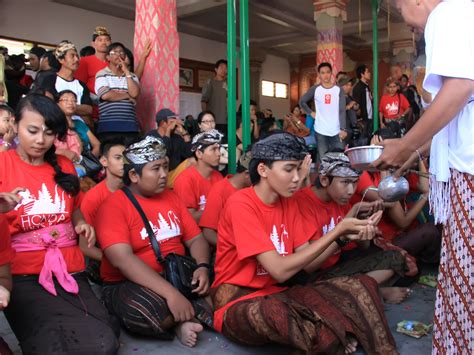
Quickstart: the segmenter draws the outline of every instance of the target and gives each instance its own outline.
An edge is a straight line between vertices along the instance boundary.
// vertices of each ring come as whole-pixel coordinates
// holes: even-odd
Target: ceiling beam
[[[285,28],[286,27],[290,27],[299,32],[308,35],[317,35],[316,23],[305,20],[295,14],[288,11],[282,11],[282,9],[270,6],[258,1],[249,3],[249,9],[251,13],[262,18],[266,19],[268,21],[272,21],[269,19],[275,19],[272,22],[279,24],[283,26],[282,23],[286,24]]]
[[[181,0],[177,2],[177,14],[179,19],[184,19],[188,17],[200,15],[207,12],[211,9],[218,7],[226,6],[226,0]]]

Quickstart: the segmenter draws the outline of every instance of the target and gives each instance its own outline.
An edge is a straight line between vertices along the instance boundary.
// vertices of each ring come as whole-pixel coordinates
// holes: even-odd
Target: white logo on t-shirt
[[[395,101],[392,103],[387,103],[387,104],[385,108],[388,113],[388,114],[392,115],[396,115],[399,111],[399,103]]]
[[[278,232],[276,225],[273,225],[272,231],[269,236],[276,250],[279,254],[284,256],[288,254],[288,252],[286,249],[287,246],[284,241],[288,242],[289,238],[288,231],[287,233],[285,224],[281,224],[281,236]],[[257,267],[256,274],[260,276],[263,275],[268,275],[268,273],[262,265],[258,262]]]
[[[199,206],[199,211],[204,211],[206,204],[206,197],[205,195],[201,195],[200,198],[200,200],[198,204]]]
[[[23,207],[21,218],[22,228],[26,231],[52,225],[57,224],[65,220],[68,213],[66,211],[65,192],[63,191],[59,194],[57,184],[55,187],[54,199],[52,195],[44,182],[38,192],[37,197],[28,189],[19,192],[18,195],[22,198],[15,208],[16,211]]]
[[[335,223],[334,218],[332,217],[328,225],[325,225],[322,227],[323,235],[325,235],[329,232],[334,229],[336,224]]]
[[[168,220],[159,212],[157,221],[159,226],[154,225],[153,222],[149,221],[157,241],[162,242],[168,239],[182,235],[181,234],[180,223],[179,219],[174,212],[170,210],[167,215]],[[148,234],[144,226],[140,232],[141,239],[144,240],[148,238]]]

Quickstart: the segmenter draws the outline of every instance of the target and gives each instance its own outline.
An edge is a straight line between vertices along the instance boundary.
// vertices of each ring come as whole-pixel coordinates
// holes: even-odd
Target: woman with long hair
[[[84,272],[85,264],[81,248],[89,248],[95,244],[95,233],[93,228],[86,223],[79,208],[81,197],[78,180],[72,162],[64,157],[56,155],[54,143],[55,139],[65,139],[68,127],[64,114],[51,99],[40,95],[30,95],[20,100],[16,110],[15,127],[19,142],[17,148],[0,154],[0,191],[13,191],[18,188],[19,203],[6,214],[13,249],[17,252],[12,262],[13,288],[10,305],[5,310],[6,317],[21,346],[23,353],[95,353],[112,354],[118,350],[118,341],[107,312],[92,291]]]

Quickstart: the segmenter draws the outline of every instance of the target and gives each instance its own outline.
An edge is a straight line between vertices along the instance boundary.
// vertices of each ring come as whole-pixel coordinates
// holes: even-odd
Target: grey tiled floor
[[[136,337],[123,332],[120,339],[122,344],[119,354],[154,354],[158,353],[178,355],[185,354],[267,354],[277,355],[290,353],[287,349],[277,346],[269,346],[257,348],[244,347],[233,343],[217,333],[207,330],[200,334],[197,346],[191,349],[181,345],[177,339],[170,341],[159,341]],[[402,320],[416,320],[431,324],[433,317],[435,289],[416,284],[412,286],[413,292],[406,301],[399,305],[386,305],[386,312],[389,324],[397,344],[400,355],[431,354],[431,334],[420,339],[415,339],[396,332],[396,323]],[[10,329],[3,314],[0,314],[0,334],[8,343],[15,354],[21,354],[16,338]],[[357,352],[363,354],[362,350]],[[434,269],[429,271],[434,272]]]

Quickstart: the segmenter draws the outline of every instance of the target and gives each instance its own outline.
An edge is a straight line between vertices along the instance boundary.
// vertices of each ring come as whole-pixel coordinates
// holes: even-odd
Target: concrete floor
[[[136,337],[123,332],[120,339],[122,344],[119,354],[155,354],[161,352],[167,354],[179,355],[184,354],[266,354],[278,355],[290,353],[290,350],[277,346],[268,346],[257,348],[244,347],[231,342],[219,334],[212,331],[207,330],[200,334],[197,346],[191,349],[181,345],[177,339],[170,341],[159,341]],[[402,320],[414,320],[432,324],[434,308],[435,289],[415,283],[412,287],[413,292],[406,301],[399,305],[386,305],[386,313],[390,327],[396,341],[400,354],[405,355],[431,354],[431,334],[418,339],[412,338],[396,332],[396,324]],[[15,354],[22,354],[17,341],[2,312],[0,316],[0,334],[10,346]],[[435,269],[424,270],[423,274],[434,273]],[[365,354],[361,349],[356,354]]]

